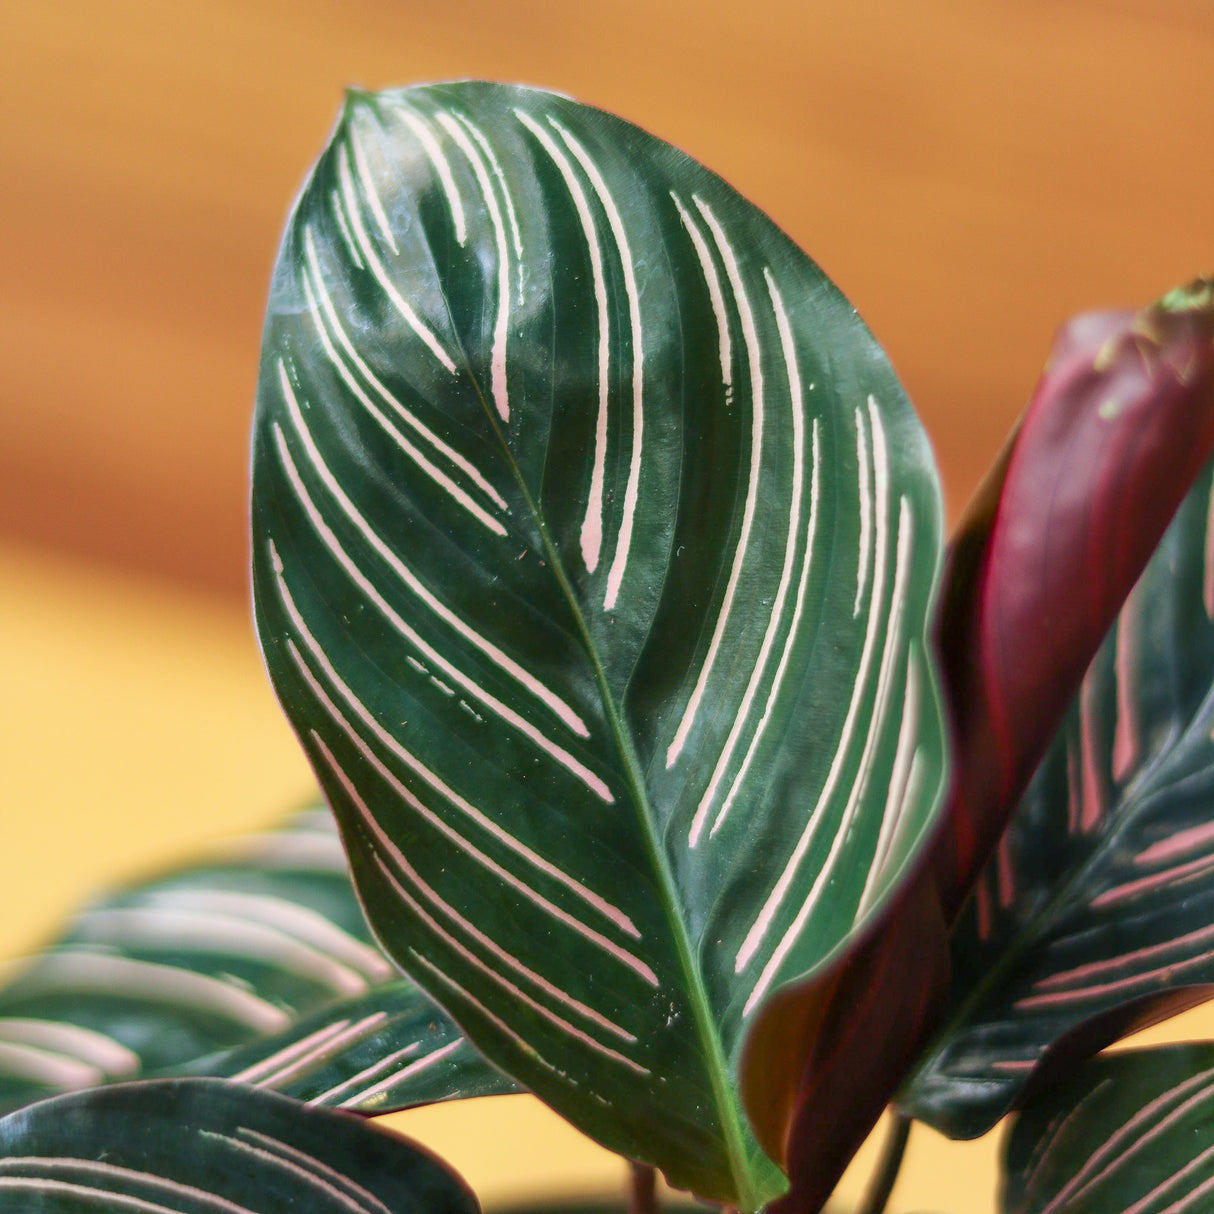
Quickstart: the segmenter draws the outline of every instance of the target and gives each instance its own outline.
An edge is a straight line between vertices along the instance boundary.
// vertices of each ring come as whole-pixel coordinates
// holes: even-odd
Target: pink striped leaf
[[[445,1006],[484,1055],[596,1139],[706,1198],[753,1210],[785,1189],[784,1126],[760,1140],[739,1092],[745,1042],[768,1033],[765,999],[820,972],[862,941],[926,845],[945,780],[945,730],[925,631],[940,568],[941,512],[936,471],[920,425],[879,347],[844,297],[771,221],[703,166],[626,122],[548,92],[470,82],[351,97],[289,220],[268,307],[253,452],[254,587],[259,631],[273,683],[338,816],[370,923],[395,960]]]
[[[954,1136],[981,1134],[1016,1102],[1042,1061],[1105,1045],[1116,1033],[1194,1004],[1214,981],[1214,513],[1214,475],[1209,467],[1200,475],[1082,682],[1078,696],[953,933],[953,1003],[946,1027],[929,1049],[902,1101],[908,1111]]]
[[[1026,1104],[1005,1143],[1000,1208],[1002,1214],[1203,1214],[1214,1207],[1214,1046],[1199,1044],[1120,1052],[1090,1060],[1077,1071]]]
[[[480,1214],[476,1199],[453,1170],[414,1143],[364,1118],[303,1104],[269,1092],[219,1080],[198,1078],[124,1083],[45,1099],[0,1119],[0,1208],[11,1214],[280,1214]]]
[[[518,1090],[472,1048],[454,1023],[391,964],[374,942],[359,907],[332,814],[322,807],[294,815],[278,829],[237,839],[206,857],[109,892],[81,909],[52,944],[10,965],[0,991],[0,1112],[61,1092],[127,1080],[188,1074],[225,1076],[314,1103],[378,1113],[461,1096],[489,1095]]]

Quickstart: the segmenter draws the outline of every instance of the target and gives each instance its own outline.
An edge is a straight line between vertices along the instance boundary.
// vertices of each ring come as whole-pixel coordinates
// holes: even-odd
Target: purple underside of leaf
[[[1214,311],[1209,280],[1200,280],[1137,313],[1113,312],[1076,317],[1062,330],[1025,416],[954,537],[943,593],[938,636],[951,707],[955,767],[954,784],[935,860],[942,907],[950,920],[958,911],[1065,712],[1096,650],[1214,444]]]

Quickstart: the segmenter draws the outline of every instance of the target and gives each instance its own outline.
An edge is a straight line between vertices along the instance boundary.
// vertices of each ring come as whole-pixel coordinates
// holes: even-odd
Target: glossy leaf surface
[[[1139,312],[1106,312],[1075,317],[1059,334],[1033,399],[1006,449],[977,495],[951,544],[938,632],[953,726],[956,774],[933,859],[945,917],[954,919],[1052,738],[1090,661],[1184,495],[1214,448],[1214,295],[1211,280],[1198,280]]]
[[[121,1084],[39,1102],[0,1120],[0,1207],[26,1214],[249,1214],[262,1211],[306,1210],[310,1214],[476,1214],[479,1206],[457,1176],[416,1145],[361,1118],[307,1107],[272,1094],[215,1080],[192,1079]]]
[[[310,1103],[374,1115],[450,1099],[509,1094],[520,1090],[517,1085],[486,1062],[447,1015],[427,998],[410,979],[401,978],[352,999],[330,1004],[292,1024],[285,1032],[203,1059],[187,1068],[190,1074],[219,1075],[277,1092]]]
[[[65,1090],[183,1071],[231,1075],[324,1102],[383,1111],[450,1097],[515,1090],[513,1085],[472,1051],[452,1022],[390,964],[371,939],[356,898],[332,816],[323,808],[296,815],[282,829],[238,841],[221,854],[108,895],[80,911],[54,946],[12,968],[0,993],[0,1108],[9,1108]]]
[[[1005,1149],[1005,1178],[1000,1207],[1004,1214],[1201,1214],[1214,1205],[1214,1046],[1189,1045],[1111,1054],[1088,1061],[1073,1077],[1030,1103],[1017,1119]]]
[[[911,1112],[954,1135],[979,1135],[1010,1108],[1047,1049],[1098,1016],[1107,1041],[1119,1027],[1109,1014],[1128,1004],[1126,1028],[1192,1004],[1201,985],[1214,983],[1214,740],[1214,538],[1211,529],[1214,484],[1208,468],[1195,484],[1091,667],[1059,734],[953,935],[954,1004],[949,1025],[931,1051],[906,1103]]]
[[[938,564],[940,505],[936,475],[919,425],[872,337],[833,286],[770,222],[708,171],[629,124],[552,94],[476,83],[352,97],[291,218],[275,274],[265,337],[254,450],[254,574],[259,630],[275,686],[340,817],[361,894],[378,936],[495,1062],[611,1149],[661,1166],[676,1186],[752,1208],[784,1184],[754,1141],[737,1102],[737,1056],[764,996],[841,951],[896,885],[932,818],[945,764],[935,681],[925,656],[924,624]]]

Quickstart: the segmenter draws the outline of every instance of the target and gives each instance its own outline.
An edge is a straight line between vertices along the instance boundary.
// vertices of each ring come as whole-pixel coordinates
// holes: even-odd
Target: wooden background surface
[[[347,82],[373,87],[458,76],[487,76],[553,86],[631,118],[707,162],[763,207],[841,284],[888,348],[936,443],[955,513],[1028,395],[1057,322],[1078,309],[1143,301],[1214,265],[1214,3],[1206,0],[427,0],[0,0],[0,536],[56,546],[100,560],[162,574],[234,597],[244,595],[246,439],[266,283],[280,227],[293,192],[324,140]]]

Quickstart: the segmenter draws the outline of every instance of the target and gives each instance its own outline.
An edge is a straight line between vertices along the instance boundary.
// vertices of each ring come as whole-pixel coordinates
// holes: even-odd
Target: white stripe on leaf
[[[26,1045],[73,1057],[98,1069],[111,1078],[129,1078],[140,1070],[141,1063],[138,1055],[126,1046],[99,1031],[67,1022],[15,1017],[0,1017],[0,1042]]]
[[[508,513],[508,503],[473,463],[443,440],[399,400],[374,373],[359,353],[343,327],[325,283],[316,248],[313,230],[310,225],[305,228],[305,248],[314,288],[328,323],[347,357],[383,401],[401,420],[429,443],[442,455],[468,476],[495,504]],[[324,340],[324,327],[314,313],[314,321]],[[399,431],[385,427],[395,439]],[[305,276],[305,287],[309,284]]]
[[[872,767],[872,751],[882,731],[891,683],[892,658],[899,648],[899,629],[905,596],[905,580],[909,573],[913,523],[907,498],[901,500],[894,585],[883,653],[879,669],[874,708],[856,776],[842,817],[835,830],[828,853],[798,913],[773,951],[744,1007],[744,1015],[750,1012],[769,987],[783,961],[797,941],[832,877],[851,835],[853,823],[860,810]],[[878,501],[884,501],[883,478],[887,475],[877,454],[884,452],[883,434],[874,426],[874,451]],[[883,567],[878,567],[874,572],[872,614],[876,618],[878,605],[883,602]],[[878,537],[882,521],[878,518]]]
[[[349,128],[349,142],[354,154],[355,165],[365,198],[382,235],[394,254],[399,253],[395,237],[375,185],[363,142],[356,128],[352,123]]]
[[[440,113],[437,120],[455,141],[472,166],[494,233],[497,257],[498,300],[491,357],[491,394],[498,413],[504,422],[509,420],[510,412],[507,379],[507,343],[510,305],[509,256],[504,224],[496,194],[490,181],[487,167],[469,136],[450,114]]]
[[[671,191],[670,196],[679,212],[680,218],[692,241],[708,291],[718,333],[719,358],[726,403],[731,404],[733,396],[732,367],[732,346],[729,324],[719,275],[706,239],[692,216],[675,193]]]
[[[381,850],[391,858],[398,871],[426,901],[447,919],[522,978],[575,1013],[630,1044],[637,1042],[636,1036],[545,978],[512,954],[475,925],[439,895],[415,870],[403,853],[381,827],[348,776],[336,761],[331,752],[316,732],[312,730],[312,736],[332,773],[339,782]],[[452,939],[443,931],[444,938]]]
[[[689,835],[689,846],[694,848],[697,844],[707,816],[750,715],[760,683],[766,674],[768,663],[783,616],[785,601],[792,582],[798,540],[804,483],[805,443],[802,393],[794,340],[782,297],[769,270],[765,270],[765,278],[780,338],[788,385],[793,454],[792,480],[784,557],[779,582],[762,641],[751,675],[731,728],[694,816]]]
[[[575,206],[590,256],[594,297],[597,311],[598,343],[598,410],[596,419],[594,452],[590,488],[580,535],[580,546],[586,569],[592,573],[597,569],[601,553],[604,527],[603,502],[608,425],[608,402],[610,354],[608,301],[602,256],[593,216],[586,196],[570,162],[548,132],[520,111],[517,116],[542,145],[562,176]]]
[[[625,227],[614,199],[600,172],[580,142],[553,117],[548,122],[558,133],[585,173],[608,220],[623,276],[629,317],[632,367],[632,442],[620,529],[613,558],[608,573],[603,609],[610,611],[615,608],[630,552],[639,495],[639,482],[643,456],[644,413],[643,406],[643,376],[644,360],[640,300],[632,257]]]
[[[406,124],[420,143],[438,178],[445,195],[452,215],[457,241],[462,248],[466,243],[467,234],[465,214],[461,198],[448,161],[438,141],[426,121],[413,111],[403,106],[397,106],[394,110]]]
[[[882,601],[887,539],[886,528],[888,476],[885,460],[874,458],[876,476],[875,574],[872,602],[859,664],[848,709],[827,777],[804,829],[781,875],[742,944],[735,961],[735,971],[740,973],[754,957],[792,885],[795,875],[821,824],[843,770],[867,688],[868,674],[881,621],[877,606]],[[875,405],[870,396],[869,407],[874,429],[874,457],[879,446],[884,456],[884,432]],[[757,997],[752,993],[747,1009],[752,1008]]]
[[[279,455],[297,498],[321,540],[356,585],[379,610],[400,634],[467,692],[527,737],[585,784],[587,788],[606,803],[612,803],[614,799],[606,784],[583,764],[527,720],[452,664],[422,638],[400,615],[370,581],[340,543],[311,498],[291,457],[280,428],[275,424],[275,434]]]
[[[751,451],[742,523],[724,596],[719,608],[709,647],[692,692],[666,755],[666,768],[671,768],[682,753],[706,690],[707,683],[720,649],[749,547],[749,538],[757,506],[764,425],[764,385],[761,358],[762,352],[752,310],[734,251],[712,209],[698,196],[692,198],[709,228],[719,253],[725,265],[731,292],[741,320],[749,370],[751,406]]]
[[[385,268],[375,252],[361,217],[346,149],[342,146],[339,156],[339,175],[348,218],[351,222],[357,242],[368,267],[393,305],[415,334],[449,373],[456,374],[456,365],[436,336],[394,286]]]
[[[462,812],[504,846],[549,877],[556,880],[625,931],[639,939],[639,933],[628,917],[621,911],[538,854],[452,790],[381,725],[337,673],[302,618],[280,573],[278,582],[280,597],[295,629],[330,682],[381,743],[451,805]],[[393,775],[341,713],[313,675],[292,641],[288,641],[288,650],[299,671],[335,724],[347,735],[363,755],[403,799],[468,855],[480,862],[540,906],[629,963],[652,977],[649,967],[563,911],[495,863],[422,802]]]
[[[722,826],[739,791],[743,786],[764,733],[771,719],[798,637],[798,631],[812,564],[820,490],[820,467],[821,459],[818,418],[814,418],[812,428],[812,458],[809,519],[805,546],[793,615],[773,680],[760,721],[753,732],[746,754],[710,832],[710,837],[714,836]]]

